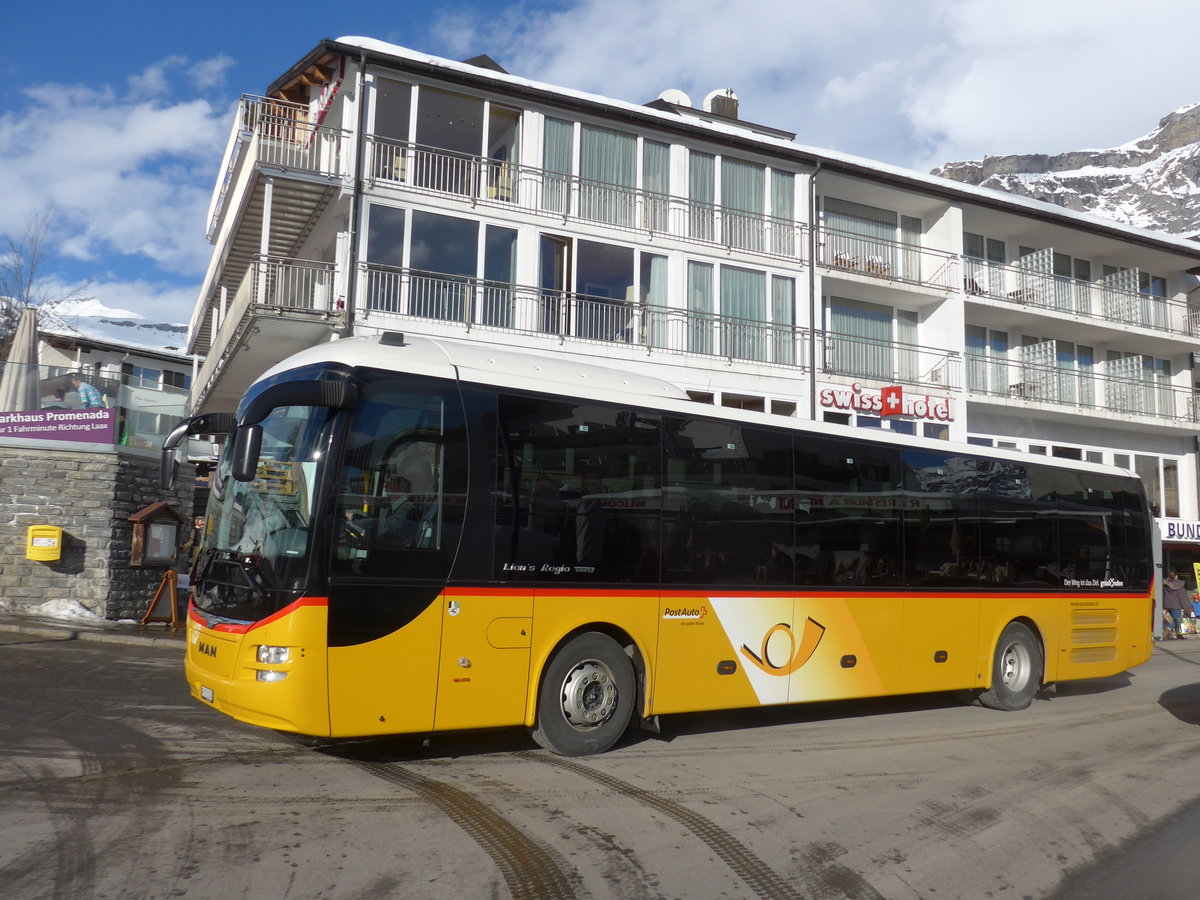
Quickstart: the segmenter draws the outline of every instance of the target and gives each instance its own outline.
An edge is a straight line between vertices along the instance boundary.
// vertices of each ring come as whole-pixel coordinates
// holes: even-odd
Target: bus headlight
[[[290,647],[284,646],[259,645],[257,649],[257,662],[265,664],[283,664],[290,661]]]
[[[288,673],[283,671],[271,670],[256,670],[256,680],[260,682],[276,682],[281,681],[287,677]]]

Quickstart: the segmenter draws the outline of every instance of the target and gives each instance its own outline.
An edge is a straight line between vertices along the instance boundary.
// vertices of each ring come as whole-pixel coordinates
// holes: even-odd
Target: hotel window
[[[669,226],[670,166],[670,148],[668,144],[646,139],[642,140],[642,186],[644,193],[644,216],[643,227],[656,232],[666,232]]]
[[[591,221],[615,225],[628,226],[633,224],[636,205],[636,171],[637,141],[634,135],[588,125],[581,128],[580,149],[580,216]]]
[[[1020,398],[1091,407],[1096,405],[1094,374],[1095,369],[1094,350],[1091,346],[1077,345],[1069,341],[1023,336],[1020,351],[1020,382],[1014,386],[1014,394]]]
[[[483,99],[428,87],[418,88],[416,117],[411,116],[413,95],[412,86],[380,78],[374,91],[373,176],[384,181],[409,182],[434,190],[476,197],[483,188],[488,198],[511,200],[515,183],[515,164],[519,155],[519,110],[497,105]]]
[[[1006,262],[1005,242],[965,231],[963,236],[965,261],[964,286],[969,295],[987,295],[1004,297],[1006,290],[1006,286],[1003,268]]]
[[[828,301],[830,327],[825,337],[827,370],[834,373],[889,381],[893,380],[915,382],[920,374],[919,350],[916,345],[917,335],[917,312],[848,298],[830,297]]]
[[[920,282],[920,244],[923,224],[919,218],[900,215],[893,211],[831,197],[824,197],[823,205],[825,235],[824,262],[828,265],[850,271]]]
[[[708,355],[717,352],[724,357],[793,365],[796,359],[795,308],[795,280],[781,276],[769,276],[764,271],[732,266],[720,266],[717,274],[711,264],[688,261],[688,350]],[[719,296],[713,277],[719,277]],[[719,315],[714,315],[719,298]]]
[[[722,219],[725,245],[750,250],[762,250],[763,244],[765,201],[765,171],[764,167],[729,158],[722,158],[721,169],[721,193]]]
[[[568,334],[591,340],[631,342],[634,319],[633,299],[635,251],[631,248],[555,235],[542,235],[540,245],[541,329],[549,333]]]
[[[694,239],[702,241],[715,241],[715,159],[713,155],[692,150],[689,154],[689,235]]]
[[[965,330],[965,357],[968,391],[1006,396],[1010,393],[1010,376],[1008,364],[1009,336],[1007,332],[988,329],[982,326],[966,325]]]

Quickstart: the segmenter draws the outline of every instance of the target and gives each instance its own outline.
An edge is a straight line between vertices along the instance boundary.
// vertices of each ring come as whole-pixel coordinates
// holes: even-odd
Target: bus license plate
[[[202,699],[207,702],[212,703],[214,700],[214,693],[211,688],[201,685],[200,688],[200,694]]]

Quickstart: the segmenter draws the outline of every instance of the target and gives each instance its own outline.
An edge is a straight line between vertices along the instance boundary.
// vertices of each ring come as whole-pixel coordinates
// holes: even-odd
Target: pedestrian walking
[[[1174,634],[1167,637],[1174,637],[1178,639],[1185,639],[1182,629],[1182,621],[1184,610],[1191,610],[1190,597],[1176,571],[1171,570],[1163,585],[1163,608],[1171,617]]]
[[[85,381],[80,376],[76,375],[72,377],[72,382],[80,398],[81,408],[85,409],[102,408],[104,405],[100,392],[96,387]]]

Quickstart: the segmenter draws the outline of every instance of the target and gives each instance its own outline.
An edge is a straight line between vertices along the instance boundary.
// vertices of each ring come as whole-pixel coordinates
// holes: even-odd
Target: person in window
[[[72,377],[72,383],[79,396],[80,400],[81,408],[85,409],[102,408],[104,406],[100,392],[96,387],[85,381],[80,376],[76,375]]]
[[[1182,619],[1184,611],[1191,608],[1190,600],[1183,581],[1178,576],[1176,571],[1171,570],[1163,585],[1163,608],[1170,616],[1172,624],[1166,636],[1170,638],[1185,639],[1182,627]]]
[[[52,402],[42,408],[50,410],[60,410],[68,408],[65,397],[65,390],[61,388],[54,390]]]
[[[413,497],[411,480],[404,475],[390,474],[384,480],[384,501],[381,506],[378,542],[380,546],[406,548],[415,546],[422,516],[420,504]]]

